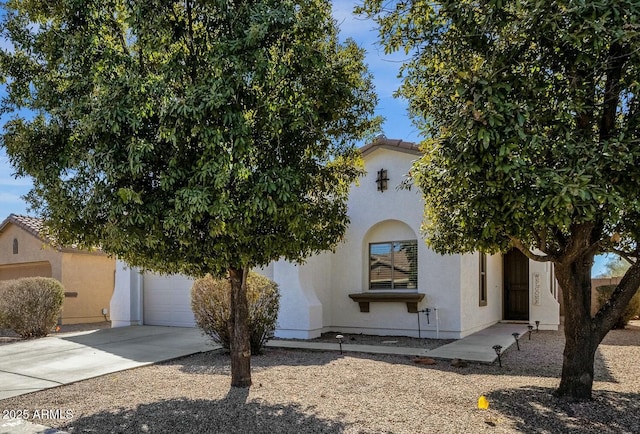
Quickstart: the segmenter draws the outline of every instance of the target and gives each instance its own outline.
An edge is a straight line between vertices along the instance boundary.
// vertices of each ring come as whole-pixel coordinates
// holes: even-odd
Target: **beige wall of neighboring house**
[[[7,280],[19,277],[53,277],[61,281],[61,266],[62,258],[60,252],[54,249],[42,240],[26,230],[10,222],[6,222],[0,233],[0,280]],[[14,240],[17,240],[18,246],[18,254],[13,254]],[[49,265],[47,275],[46,266],[47,262]]]
[[[21,264],[12,264],[0,265],[0,281],[16,279],[24,277],[52,277],[52,270],[50,262],[46,261],[41,261],[39,262],[33,262]]]
[[[66,291],[61,320],[62,324],[72,324],[105,321],[102,309],[108,309],[114,286],[115,270],[115,260],[99,252],[90,252],[73,249],[59,249],[52,246],[44,239],[39,236],[39,221],[32,218],[12,215],[0,224],[0,280],[7,280],[25,277],[53,277],[62,283]]]
[[[63,318],[67,320],[67,324],[105,321],[105,317],[102,313],[102,309],[108,309],[114,286],[115,268],[115,260],[102,254],[96,254],[65,252],[62,257],[62,283],[68,294],[77,293],[77,297],[66,297]]]

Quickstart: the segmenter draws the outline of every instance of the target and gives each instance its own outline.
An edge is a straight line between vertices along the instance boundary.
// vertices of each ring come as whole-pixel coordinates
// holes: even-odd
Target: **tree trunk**
[[[251,386],[251,376],[250,357],[251,355],[248,322],[248,303],[246,295],[246,284],[248,269],[240,269],[231,267],[228,269],[231,285],[231,311],[229,329],[230,327],[230,349],[231,363],[232,387],[242,387],[246,388]]]
[[[570,264],[557,263],[555,268],[558,281],[562,288],[563,300],[565,308],[565,321],[564,325],[565,341],[561,382],[559,388],[555,391],[556,395],[578,400],[587,400],[591,398],[594,373],[594,362],[595,352],[599,343],[591,319],[591,271],[594,255],[582,256]]]
[[[562,288],[563,300],[565,308],[565,344],[561,382],[554,395],[579,401],[591,399],[594,374],[594,357],[599,344],[622,314],[640,284],[640,263],[632,265],[612,295],[610,301],[601,308],[593,318],[591,314],[591,271],[594,255],[585,255],[568,264],[556,263],[555,269],[558,282]]]

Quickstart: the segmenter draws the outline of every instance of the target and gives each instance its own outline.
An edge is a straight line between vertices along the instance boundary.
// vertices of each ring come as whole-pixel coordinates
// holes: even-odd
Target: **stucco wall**
[[[0,265],[0,281],[16,279],[26,277],[51,277],[52,271],[50,262],[46,261],[42,261],[36,262],[5,265]]]
[[[487,255],[486,283],[487,287],[487,304],[480,307],[480,297],[479,293],[480,287],[479,265],[480,253],[462,255],[461,260],[461,303],[462,307],[461,311],[462,331],[461,336],[465,336],[494,324],[502,319],[503,298],[502,293],[503,284],[502,273],[502,255]]]
[[[116,260],[115,269],[114,291],[110,303],[110,318],[112,327],[121,327],[135,325],[142,325],[143,285],[143,277],[139,269],[130,267],[124,262],[120,260]]]
[[[0,234],[0,265],[4,266],[18,264],[26,265],[28,267],[37,263],[48,262],[50,265],[50,273],[41,277],[51,277],[61,280],[62,270],[62,256],[59,251],[53,248],[41,240],[30,233],[12,224],[10,222]],[[13,254],[13,241],[16,238],[18,242],[18,254]],[[26,273],[25,276],[34,277],[32,271],[25,268]],[[44,272],[43,264],[39,264],[40,270]],[[10,277],[7,273],[8,278],[16,278],[13,272]]]
[[[103,308],[108,308],[114,285],[115,260],[99,254],[79,253],[58,250],[27,231],[9,222],[0,236],[0,279],[41,276],[54,278],[60,281],[68,293],[77,293],[78,297],[65,297],[62,315],[62,324],[71,324],[104,321],[105,317],[101,313]],[[13,253],[13,239],[18,240],[18,254]]]
[[[540,329],[545,330],[557,330],[559,323],[559,303],[556,299],[552,291],[551,276],[551,264],[534,261],[529,261],[530,278],[529,285],[530,309],[529,318],[531,324],[535,324],[535,321],[540,321]]]
[[[62,256],[62,283],[67,293],[77,293],[77,297],[65,297],[62,320],[63,324],[71,324],[97,322],[105,321],[105,317],[102,313],[102,309],[108,309],[113,292],[114,285],[115,259],[100,254],[78,253],[64,252]]]
[[[419,304],[418,309],[439,307],[440,336],[445,337],[459,329],[459,258],[455,256],[441,256],[428,249],[418,231],[422,220],[423,208],[420,196],[415,190],[396,190],[417,155],[379,148],[365,157],[367,173],[352,190],[348,204],[351,223],[346,232],[344,240],[338,246],[334,255],[327,254],[322,260],[312,260],[300,269],[303,285],[307,286],[322,304],[323,331],[361,332],[376,334],[401,335],[418,335],[418,323],[417,314],[407,312],[407,304],[398,302],[371,302],[369,313],[360,312],[359,304],[349,298],[348,294],[368,291],[368,256],[369,242],[418,240],[418,257],[419,265],[417,290],[394,290],[424,293],[426,298]],[[428,325],[425,315],[421,314],[421,336],[436,336],[435,312],[431,312]],[[383,192],[377,190],[376,177],[380,169],[387,169],[388,189]],[[289,282],[281,282],[282,287]]]
[[[479,306],[479,254],[455,255],[439,255],[428,248],[418,231],[423,217],[423,203],[418,192],[397,189],[417,155],[379,148],[365,157],[367,173],[352,190],[349,201],[349,213],[351,221],[344,238],[328,261],[311,260],[295,274],[290,267],[286,273],[274,273],[275,278],[290,296],[284,299],[280,317],[291,326],[309,322],[320,301],[323,330],[388,335],[419,335],[417,314],[407,312],[407,304],[399,302],[369,302],[369,312],[361,312],[358,304],[349,298],[349,294],[368,292],[368,255],[369,243],[418,239],[418,290],[394,290],[424,293],[425,297],[417,309],[430,308],[429,323],[422,312],[420,316],[420,335],[428,337],[460,338],[498,322],[503,318],[503,255],[488,255],[487,260],[487,306]],[[556,329],[558,322],[558,304],[550,290],[550,269],[543,264],[533,264],[530,268],[530,312],[532,322],[539,319],[542,328]],[[376,178],[380,169],[387,169],[388,189],[383,192],[377,190]],[[292,301],[295,313],[287,312]],[[276,270],[283,264],[275,263]]]

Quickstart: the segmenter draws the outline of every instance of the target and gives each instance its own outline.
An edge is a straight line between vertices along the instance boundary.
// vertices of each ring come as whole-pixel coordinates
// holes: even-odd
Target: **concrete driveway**
[[[184,328],[149,326],[132,326],[126,327],[64,334],[33,340],[19,342],[0,346],[0,400],[115,372],[151,364],[217,348],[210,340],[202,335],[198,328]]]

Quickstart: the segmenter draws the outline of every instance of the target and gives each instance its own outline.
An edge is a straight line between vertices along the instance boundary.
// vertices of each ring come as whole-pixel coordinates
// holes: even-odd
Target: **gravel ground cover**
[[[230,389],[229,357],[223,351],[213,351],[160,364],[109,375],[57,388],[0,401],[0,409],[57,410],[54,418],[35,421],[74,433],[463,433],[640,433],[640,323],[635,322],[628,329],[611,331],[597,352],[594,400],[586,403],[573,403],[554,399],[550,394],[558,384],[564,340],[561,332],[541,331],[521,339],[521,352],[514,346],[502,356],[503,366],[471,364],[464,368],[455,368],[443,360],[432,366],[416,365],[410,357],[330,352],[316,352],[270,348],[252,360],[254,385],[249,389]],[[489,410],[477,409],[477,400],[482,394],[489,400]]]

